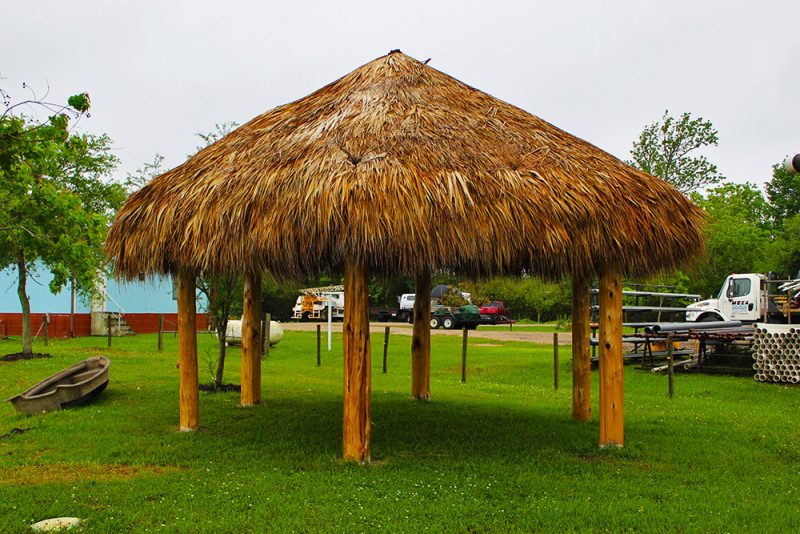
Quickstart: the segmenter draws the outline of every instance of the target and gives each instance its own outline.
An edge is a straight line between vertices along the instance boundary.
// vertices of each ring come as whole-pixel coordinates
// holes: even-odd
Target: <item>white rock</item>
[[[40,521],[31,525],[31,529],[38,532],[53,532],[61,530],[70,529],[80,526],[82,522],[81,518],[69,517],[62,517],[60,518],[53,518]]]

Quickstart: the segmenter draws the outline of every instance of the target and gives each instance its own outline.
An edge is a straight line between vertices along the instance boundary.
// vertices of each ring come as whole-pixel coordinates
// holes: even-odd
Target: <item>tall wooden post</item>
[[[370,461],[370,431],[371,362],[369,324],[368,278],[366,268],[348,261],[345,265],[345,313],[343,329],[344,363],[344,400],[343,439],[344,459],[366,463]]]
[[[196,330],[196,310],[195,279],[194,274],[181,269],[178,273],[177,287],[178,297],[178,330],[180,389],[180,430],[184,432],[199,429],[198,370]]]
[[[583,276],[574,276],[572,282],[573,287],[572,308],[572,419],[578,421],[591,421],[591,381],[590,316],[590,293],[588,281]]]
[[[431,276],[430,271],[425,271],[417,275],[416,282],[415,299],[413,313],[412,354],[412,398],[428,400],[430,396],[430,316],[431,289]]]
[[[558,382],[559,364],[559,354],[558,356],[559,348],[558,333],[553,333],[553,372],[554,390],[558,390],[559,380]]]
[[[600,305],[600,331],[599,335],[600,351],[600,432],[599,445],[604,448],[611,446],[623,447],[624,441],[624,420],[623,403],[624,381],[622,350],[622,277],[619,269],[607,267],[600,277],[599,301]]]
[[[242,340],[241,391],[240,402],[242,406],[258,405],[261,401],[261,280],[261,274],[245,273],[244,278],[243,303]]]

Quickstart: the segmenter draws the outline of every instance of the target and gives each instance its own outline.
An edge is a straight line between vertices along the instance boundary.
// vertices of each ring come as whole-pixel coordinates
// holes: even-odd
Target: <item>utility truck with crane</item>
[[[297,299],[296,303],[293,308],[293,313],[292,318],[306,321],[311,320],[327,320],[329,307],[332,319],[341,321],[344,317],[344,288],[342,285],[330,286],[310,288],[305,288],[300,290],[301,295]]]

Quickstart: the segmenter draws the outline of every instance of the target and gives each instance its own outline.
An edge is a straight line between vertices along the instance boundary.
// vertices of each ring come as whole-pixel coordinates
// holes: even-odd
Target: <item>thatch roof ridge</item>
[[[252,270],[302,274],[340,265],[348,258],[353,258],[383,272],[414,272],[424,268],[450,268],[478,273],[525,270],[553,276],[570,271],[594,272],[604,264],[617,263],[630,274],[644,274],[682,264],[702,248],[701,211],[667,183],[633,169],[604,151],[512,105],[495,98],[399,52],[369,62],[308,96],[261,114],[136,192],[119,212],[106,245],[120,275],[133,276],[139,272],[168,271],[181,264],[208,271]]]

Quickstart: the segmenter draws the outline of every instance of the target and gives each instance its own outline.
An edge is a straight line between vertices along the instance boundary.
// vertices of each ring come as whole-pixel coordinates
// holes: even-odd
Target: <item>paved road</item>
[[[518,341],[553,345],[553,332],[529,332],[517,330],[482,330],[480,325],[477,330],[470,331],[469,336],[473,338],[478,338],[502,341]],[[408,323],[391,322],[370,322],[370,333],[383,333],[386,326],[391,327],[392,334],[411,335],[413,327]],[[314,331],[319,323],[287,321],[281,324],[285,330],[294,331]],[[431,329],[432,335],[462,336],[462,330]],[[559,345],[571,345],[571,336],[569,332],[559,332]],[[334,322],[332,326],[334,332],[342,332],[342,322]],[[323,332],[327,332],[327,323],[322,323]]]

